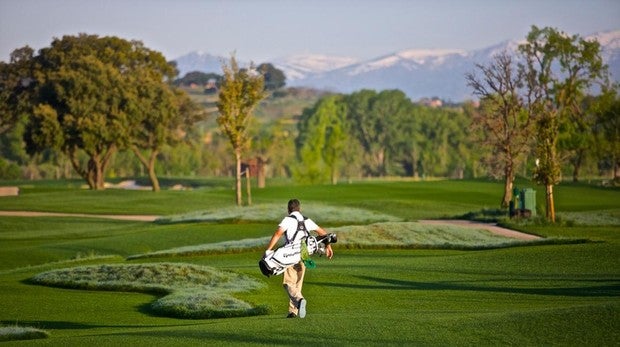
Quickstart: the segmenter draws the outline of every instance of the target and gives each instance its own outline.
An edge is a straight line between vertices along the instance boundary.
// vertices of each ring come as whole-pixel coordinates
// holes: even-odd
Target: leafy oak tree
[[[246,69],[240,69],[234,55],[231,55],[229,64],[224,63],[222,67],[223,71],[223,78],[217,103],[219,114],[217,121],[220,127],[228,138],[232,146],[236,164],[236,205],[242,206],[241,177],[241,161],[244,151],[246,151],[249,145],[249,138],[248,127],[255,107],[265,96],[263,90],[264,79],[262,75],[256,72],[253,65]]]
[[[98,190],[104,189],[105,172],[114,153],[129,146],[148,147],[144,139],[136,137],[148,132],[170,131],[169,127],[159,127],[163,121],[161,114],[171,117],[179,114],[166,105],[174,101],[161,99],[163,95],[173,93],[166,89],[176,69],[167,63],[162,55],[145,47],[138,41],[129,41],[115,37],[99,37],[95,35],[80,34],[53,40],[51,46],[42,49],[31,59],[34,85],[31,98],[30,123],[25,138],[30,153],[39,152],[49,148],[58,149],[67,155],[73,167],[86,181],[91,189]],[[137,135],[136,128],[143,132]]]
[[[155,168],[157,158],[164,146],[168,145],[173,146],[183,140],[188,130],[195,122],[204,117],[204,110],[191,101],[185,92],[172,87],[168,84],[162,82],[163,76],[156,71],[144,72],[138,74],[136,86],[136,111],[132,119],[131,135],[129,139],[129,146],[146,170],[150,179],[153,191],[159,191],[160,187]],[[162,68],[167,66],[164,61],[160,63]],[[170,74],[177,74],[170,71],[166,72]],[[168,80],[172,77],[168,74]]]
[[[32,61],[34,52],[32,48],[28,46],[15,50],[10,54],[10,61],[7,63],[0,61],[0,134],[3,134],[16,125],[20,117],[27,112],[31,94],[27,92],[34,86],[32,66]]]
[[[268,91],[272,91],[284,87],[286,78],[284,72],[278,69],[269,63],[264,63],[259,65],[256,69],[264,76],[264,88]]]

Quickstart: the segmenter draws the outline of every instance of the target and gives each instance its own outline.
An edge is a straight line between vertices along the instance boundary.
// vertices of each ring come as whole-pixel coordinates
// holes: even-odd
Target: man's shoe
[[[298,314],[300,318],[304,318],[306,315],[306,301],[303,297],[302,299],[300,299],[298,306]]]
[[[296,318],[297,316],[296,314],[291,312],[291,313],[288,314],[286,318]]]

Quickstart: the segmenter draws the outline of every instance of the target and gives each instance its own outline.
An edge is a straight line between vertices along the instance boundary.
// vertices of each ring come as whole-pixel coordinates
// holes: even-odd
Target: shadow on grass
[[[333,333],[313,334],[309,332],[304,332],[304,328],[299,325],[299,320],[291,320],[286,318],[278,319],[270,318],[272,324],[285,325],[292,323],[297,326],[294,334],[289,334],[267,333],[260,335],[253,331],[249,331],[245,332],[240,329],[234,332],[223,332],[203,330],[147,331],[129,332],[106,334],[104,336],[135,336],[148,338],[151,337],[160,337],[171,338],[177,340],[190,339],[206,345],[222,343],[227,345],[231,344],[248,345],[252,344],[273,346],[318,345],[393,345],[402,343],[398,336],[392,339],[379,337],[372,339],[367,336],[361,337],[349,337],[345,340],[342,340],[342,336]]]
[[[355,284],[337,283],[315,282],[314,284],[327,286],[358,289],[379,290],[443,290],[466,291],[490,292],[516,294],[541,295],[583,297],[615,297],[620,296],[620,279],[610,279],[608,284],[578,287],[573,286],[569,287],[550,287],[546,288],[514,287],[485,286],[469,284],[463,284],[452,282],[429,282],[409,281],[385,278],[366,276],[355,276],[358,278],[367,281],[377,283],[375,284]],[[566,280],[572,282],[576,280]]]
[[[188,326],[197,325],[203,323],[189,323],[179,324],[157,325],[111,325],[89,324],[66,321],[56,321],[36,320],[28,321],[18,320],[19,325],[23,325],[35,327],[40,329],[63,330],[78,330],[100,328],[152,328],[169,327]],[[3,320],[5,321],[0,321],[0,324],[9,326],[11,325],[15,325],[15,321]]]

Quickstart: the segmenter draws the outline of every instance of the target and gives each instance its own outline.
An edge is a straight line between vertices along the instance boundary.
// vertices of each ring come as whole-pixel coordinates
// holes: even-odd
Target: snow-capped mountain
[[[514,52],[523,41],[505,41],[482,49],[469,51],[449,49],[425,50],[415,49],[405,50],[366,61],[359,62],[352,58],[320,55],[297,55],[285,58],[274,59],[271,63],[285,73],[287,86],[309,87],[347,93],[353,92],[364,88],[377,90],[392,89],[399,89],[406,93],[413,101],[425,97],[438,97],[445,100],[461,101],[473,98],[470,89],[466,84],[465,74],[475,72],[475,64],[488,64],[495,55],[503,51]],[[614,81],[620,82],[620,30],[595,34],[584,38],[595,39],[601,44],[603,59],[608,66]],[[191,53],[176,60],[180,72],[199,71],[220,73],[222,58],[196,53]],[[217,65],[209,64],[217,60]]]
[[[284,72],[288,82],[297,80],[301,80],[312,75],[318,74],[334,70],[357,63],[356,59],[348,57],[341,57],[321,55],[312,54],[310,55],[297,55],[276,59],[271,63]]]
[[[189,72],[198,71],[209,73],[216,73],[221,74],[222,68],[222,62],[229,61],[220,56],[216,56],[198,51],[195,51],[175,59],[179,72],[179,76],[183,76]]]
[[[591,36],[590,39],[596,39],[601,45],[602,55],[603,59],[608,66],[608,67],[613,79],[617,82],[620,82],[620,29],[619,31],[615,31],[600,33]]]

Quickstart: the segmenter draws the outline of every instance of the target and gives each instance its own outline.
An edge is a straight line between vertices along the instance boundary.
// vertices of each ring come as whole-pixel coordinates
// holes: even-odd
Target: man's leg
[[[287,268],[283,275],[283,285],[289,297],[289,313],[294,313],[296,316],[298,313],[298,306],[301,299],[303,299],[302,291],[303,281],[305,273],[305,265],[301,262],[291,267]]]

